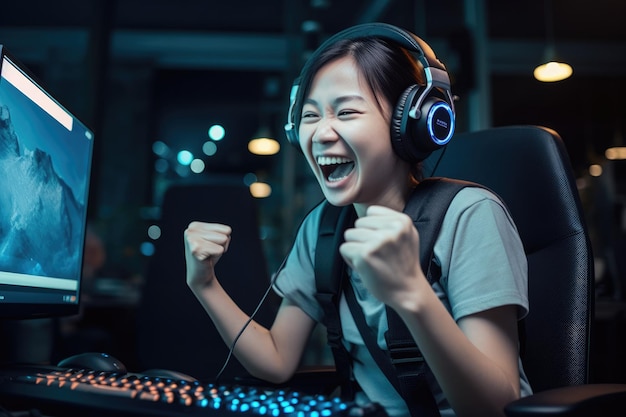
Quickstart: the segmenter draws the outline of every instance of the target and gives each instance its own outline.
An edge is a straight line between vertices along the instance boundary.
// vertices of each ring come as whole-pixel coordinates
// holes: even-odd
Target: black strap
[[[438,237],[445,214],[451,201],[460,190],[468,186],[478,186],[477,184],[465,181],[439,177],[424,179],[413,191],[408,200],[403,212],[410,216],[420,235],[420,259],[422,268],[431,285],[439,279],[440,271],[432,261],[434,254],[434,244]]]
[[[343,231],[353,225],[356,215],[352,207],[336,207],[325,202],[316,249],[315,267],[317,291],[316,297],[324,312],[324,320],[328,333],[328,342],[333,354],[337,370],[342,382],[342,395],[349,398],[354,392],[351,359],[342,342],[342,332],[338,308],[340,295],[343,288],[350,288],[346,293],[347,298],[352,291],[344,262],[338,252],[343,239]],[[393,309],[387,307],[388,330],[385,336],[389,350],[387,354],[379,350],[375,335],[373,344],[368,334],[373,331],[366,325],[359,325],[359,321],[365,323],[364,315],[357,302],[349,303],[350,308],[365,342],[372,355],[389,380],[406,402],[413,416],[438,415],[438,411],[432,394],[436,388],[436,381],[404,323]],[[459,190],[474,183],[442,178],[430,178],[421,182],[410,196],[404,212],[411,217],[420,234],[420,262],[431,285],[439,279],[441,271],[433,261],[434,243],[437,239],[442,222],[450,202]],[[431,410],[428,414],[424,414],[424,410]]]
[[[409,375],[400,375],[390,358],[379,346],[377,342],[377,337],[373,330],[368,326],[363,312],[357,300],[352,287],[348,281],[344,288],[347,301],[356,324],[371,355],[381,370],[396,390],[407,404],[412,417],[439,417],[440,415],[436,402],[433,396],[425,373],[428,370],[424,360],[420,355],[421,361],[420,372]]]
[[[356,214],[352,206],[346,207],[336,207],[325,202],[324,212],[321,220],[319,234],[316,246],[315,270],[317,291],[316,298],[323,310],[324,318],[324,323],[327,329],[327,342],[333,354],[336,370],[340,379],[341,396],[346,399],[353,399],[357,388],[352,374],[352,360],[343,343],[343,336],[338,306],[345,275],[345,264],[338,254],[339,247],[343,241],[343,233],[336,233],[338,225],[353,226]]]
[[[431,286],[440,279],[441,269],[434,261],[434,246],[440,231],[443,219],[451,201],[462,188],[475,184],[468,182],[443,178],[430,178],[423,181],[414,189],[403,212],[411,217],[420,237],[420,260],[422,268]],[[385,337],[389,351],[389,356],[396,369],[404,390],[410,390],[413,385],[422,381],[426,380],[432,392],[437,389],[435,377],[426,365],[422,355],[411,334],[401,319],[393,309],[386,307],[388,327]]]

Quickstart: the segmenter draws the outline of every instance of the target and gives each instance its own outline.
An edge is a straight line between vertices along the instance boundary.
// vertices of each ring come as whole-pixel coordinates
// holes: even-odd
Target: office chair
[[[524,367],[535,394],[514,402],[505,408],[508,417],[543,415],[575,416],[584,415],[613,415],[608,413],[620,407],[622,416],[626,405],[626,384],[589,384],[590,335],[594,306],[594,277],[592,252],[574,176],[564,144],[557,132],[540,126],[507,126],[456,135],[444,150],[437,151],[424,162],[424,174],[462,179],[483,184],[498,194],[508,207],[521,235],[529,265],[529,295],[530,311],[525,321]]]
[[[268,288],[270,279],[259,233],[258,208],[255,200],[242,182],[228,178],[215,183],[198,185],[172,185],[164,194],[160,220],[161,236],[155,243],[155,252],[149,262],[137,314],[137,335],[136,340],[138,371],[161,369],[181,372],[201,380],[211,381],[216,377],[228,355],[228,349],[207,314],[186,284],[183,232],[192,220],[229,224],[233,230],[232,240],[227,253],[222,257],[216,266],[216,273],[223,287],[246,313],[251,314]],[[265,302],[255,317],[257,321],[267,326],[271,325],[277,306],[270,294],[270,300]],[[233,356],[221,379],[231,381],[234,377],[248,374]]]

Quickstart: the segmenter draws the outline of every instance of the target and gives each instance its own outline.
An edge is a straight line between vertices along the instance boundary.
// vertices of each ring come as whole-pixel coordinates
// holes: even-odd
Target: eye
[[[348,117],[352,115],[359,114],[359,112],[355,110],[351,109],[341,109],[343,110],[339,110],[337,114],[338,114],[339,117]]]
[[[303,122],[308,122],[315,121],[319,116],[316,112],[310,111],[303,111],[301,118]]]

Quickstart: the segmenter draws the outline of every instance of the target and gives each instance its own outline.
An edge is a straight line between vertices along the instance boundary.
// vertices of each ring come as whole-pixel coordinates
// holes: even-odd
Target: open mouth
[[[321,156],[317,158],[317,162],[321,169],[326,179],[330,182],[337,182],[348,176],[355,166],[354,161],[343,157],[329,157]]]

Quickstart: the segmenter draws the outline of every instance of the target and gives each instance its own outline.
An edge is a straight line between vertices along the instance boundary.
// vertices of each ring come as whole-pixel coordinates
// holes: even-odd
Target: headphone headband
[[[343,30],[330,37],[318,47],[309,60],[312,61],[315,57],[337,41],[343,39],[351,40],[370,37],[377,38],[393,42],[406,49],[417,54],[416,58],[422,63],[425,68],[430,67],[445,71],[445,67],[437,58],[431,47],[421,39],[415,35],[394,25],[376,22],[377,23],[366,23],[357,25]]]

